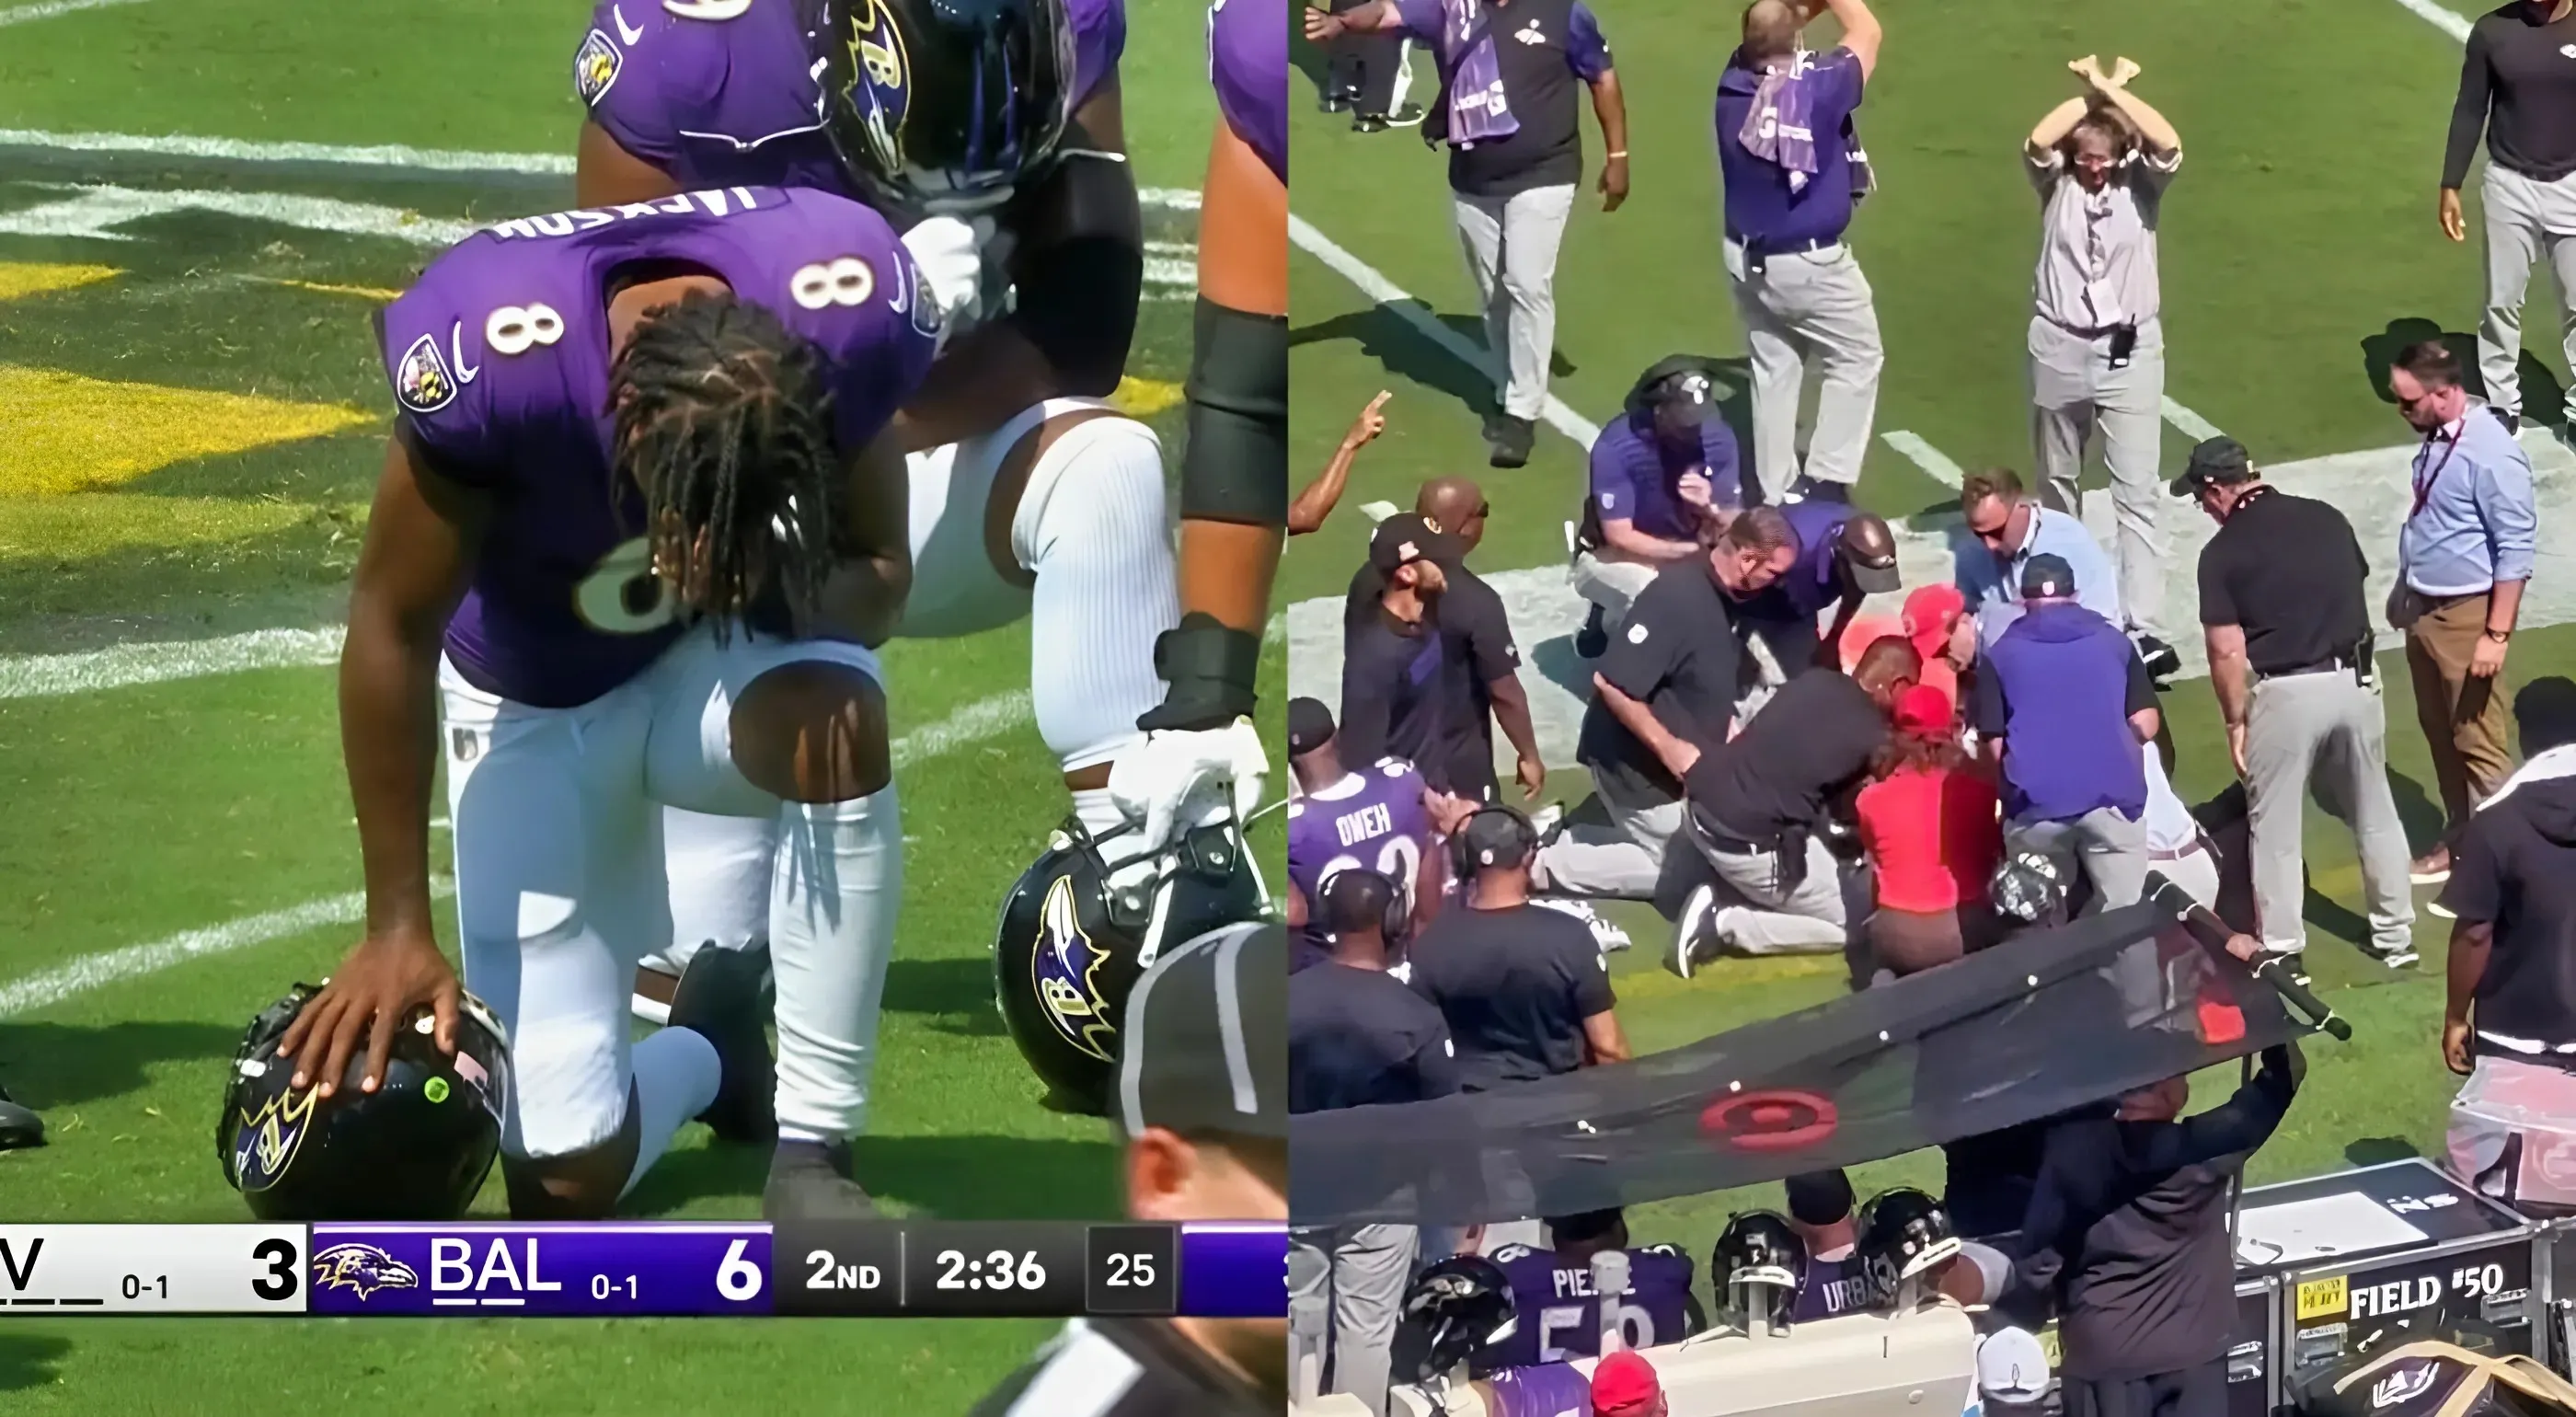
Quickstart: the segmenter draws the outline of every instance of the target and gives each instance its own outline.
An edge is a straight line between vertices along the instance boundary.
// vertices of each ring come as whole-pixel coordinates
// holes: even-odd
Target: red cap
[[[1908,688],[1897,698],[1892,715],[1893,723],[1898,732],[1912,736],[1925,737],[1949,736],[1955,729],[1955,709],[1950,695],[1933,686],[1919,683]]]
[[[1658,1417],[1664,1410],[1663,1393],[1653,1365],[1634,1351],[1622,1350],[1600,1360],[1591,1378],[1591,1398],[1595,1417]]]
[[[1901,612],[1904,631],[1926,658],[1940,653],[1946,644],[1951,627],[1966,608],[1963,593],[1954,585],[1937,583],[1919,587],[1906,598]]]

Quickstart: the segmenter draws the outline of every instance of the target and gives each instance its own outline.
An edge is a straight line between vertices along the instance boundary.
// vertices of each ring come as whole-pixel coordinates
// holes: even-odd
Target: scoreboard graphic
[[[566,1317],[650,1316],[973,1317],[1285,1317],[1287,1236],[1281,1225],[883,1221],[841,1224],[686,1223],[189,1225],[0,1225],[0,1318],[83,1314]]]

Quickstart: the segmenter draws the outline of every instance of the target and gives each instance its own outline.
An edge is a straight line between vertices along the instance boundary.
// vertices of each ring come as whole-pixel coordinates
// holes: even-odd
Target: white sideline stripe
[[[0,700],[85,693],[208,675],[269,668],[323,665],[337,660],[344,630],[334,626],[304,629],[267,629],[209,640],[128,644],[90,652],[0,657]]]
[[[1917,434],[1903,429],[1882,433],[1882,441],[1917,465],[1927,475],[1953,489],[1961,488],[1965,474],[1958,464]]]
[[[573,156],[558,153],[517,153],[416,148],[404,145],[339,145],[294,141],[256,141],[176,135],[163,136],[0,128],[0,146],[40,147],[63,150],[212,158],[249,162],[302,163],[403,168],[436,171],[571,176],[576,170]],[[1176,210],[1197,210],[1200,196],[1194,189],[1147,187],[1139,190],[1145,204]],[[19,10],[0,10],[0,24],[11,23],[11,17],[44,18],[30,11],[52,13],[107,4],[141,3],[137,0],[55,0]]]
[[[49,18],[89,10],[138,3],[142,0],[43,0],[45,2],[0,9],[0,27]]]
[[[2195,440],[2206,440],[2223,436],[2222,431],[2203,417],[2169,396],[2162,398],[2162,414],[2165,421]]]
[[[2465,43],[2472,29],[2472,20],[2431,0],[2396,0],[2400,5],[2442,30],[2457,42]]]
[[[365,893],[352,892],[182,933],[163,940],[87,956],[0,987],[0,1019],[41,1008],[106,985],[150,974],[195,959],[229,953],[330,925],[353,924],[363,916]],[[938,722],[893,740],[890,757],[897,768],[943,755],[1011,731],[1030,720],[1030,695],[1022,690],[977,701]],[[438,877],[431,882],[434,899],[453,894],[453,879]]]
[[[93,184],[74,189],[76,194],[59,200],[0,212],[0,233],[120,241],[135,239],[114,229],[124,224],[181,210],[210,210],[242,218],[346,234],[394,238],[425,246],[449,246],[480,230],[478,223],[426,216],[401,207],[301,195],[217,190],[153,190]]]

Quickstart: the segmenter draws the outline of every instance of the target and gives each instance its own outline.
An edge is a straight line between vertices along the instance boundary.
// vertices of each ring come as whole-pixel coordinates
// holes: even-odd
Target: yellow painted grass
[[[15,263],[0,262],[0,301],[4,301],[76,288],[109,280],[124,273],[116,268],[94,265]]]
[[[400,296],[402,292],[378,287],[327,283],[290,279],[277,279],[273,283],[281,286],[316,293],[365,299],[381,304],[389,304]]]
[[[136,550],[166,550],[211,543],[235,543],[278,532],[308,520],[313,508],[294,502],[206,497],[172,497],[94,492],[55,496],[0,498],[0,561],[74,561]]]
[[[299,403],[249,396],[99,380],[56,371],[0,366],[0,499],[103,490],[178,462],[324,435],[375,421],[375,416],[347,406]]]
[[[1181,384],[1141,378],[1132,375],[1124,377],[1110,400],[1123,414],[1138,419],[1146,419],[1179,403],[1185,397]]]

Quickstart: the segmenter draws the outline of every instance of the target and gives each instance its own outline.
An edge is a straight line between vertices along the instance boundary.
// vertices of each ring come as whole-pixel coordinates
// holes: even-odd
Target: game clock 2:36
[[[1078,1224],[1035,1222],[935,1222],[905,1228],[905,1312],[975,1316],[1064,1317],[1082,1313],[1086,1257],[1085,1228]]]

